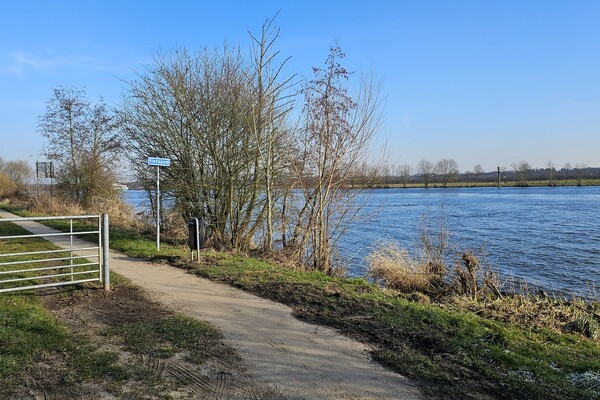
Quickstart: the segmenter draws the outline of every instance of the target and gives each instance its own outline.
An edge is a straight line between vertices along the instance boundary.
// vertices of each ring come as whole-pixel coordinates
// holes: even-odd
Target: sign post
[[[52,161],[48,162],[42,162],[36,161],[36,178],[50,178],[50,196],[53,197],[53,186],[54,170]],[[39,181],[38,183],[38,195],[39,193]]]
[[[160,166],[166,167],[170,166],[170,159],[153,157],[148,157],[147,163],[151,166],[156,166],[156,243],[157,251],[160,251]]]

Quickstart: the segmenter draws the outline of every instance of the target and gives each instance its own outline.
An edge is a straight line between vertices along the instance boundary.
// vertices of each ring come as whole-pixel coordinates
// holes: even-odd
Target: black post
[[[500,168],[498,165],[497,170],[497,187],[500,188]]]

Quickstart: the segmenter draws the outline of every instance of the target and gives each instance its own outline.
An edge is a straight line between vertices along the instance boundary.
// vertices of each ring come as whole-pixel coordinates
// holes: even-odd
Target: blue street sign
[[[171,159],[152,157],[148,157],[148,162],[147,160],[148,165],[157,166],[163,166],[165,167],[170,166],[171,161],[169,160]]]

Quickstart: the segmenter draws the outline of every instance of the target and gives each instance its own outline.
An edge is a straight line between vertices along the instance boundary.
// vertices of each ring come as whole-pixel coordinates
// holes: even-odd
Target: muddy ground
[[[13,398],[26,399],[192,399],[285,399],[276,389],[259,381],[248,371],[238,353],[224,342],[222,336],[211,335],[198,341],[193,358],[187,350],[174,349],[169,343],[160,343],[170,351],[129,351],[118,331],[125,326],[142,326],[173,317],[175,313],[149,298],[141,289],[130,285],[119,285],[109,292],[96,288],[74,287],[41,291],[40,296],[45,307],[65,324],[75,339],[76,346],[84,346],[86,351],[63,351],[45,355],[30,368]],[[95,363],[81,362],[82,355],[96,358],[105,364],[108,356],[110,366],[98,365],[100,373],[105,369],[104,375],[98,378],[98,371],[88,371]]]

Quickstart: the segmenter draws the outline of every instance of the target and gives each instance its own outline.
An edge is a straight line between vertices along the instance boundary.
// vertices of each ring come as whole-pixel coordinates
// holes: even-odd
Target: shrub
[[[7,175],[0,171],[0,198],[7,198],[12,197],[16,194],[17,190],[17,186]]]
[[[29,207],[29,210],[36,215],[48,215],[52,216],[67,215],[81,215],[85,214],[85,210],[80,205],[73,201],[64,198],[52,197],[45,195],[31,197],[31,203]]]
[[[470,252],[464,252],[461,257],[461,262],[457,263],[453,281],[453,290],[459,294],[467,296],[475,300],[487,294],[491,294],[495,296],[502,297],[498,288],[500,284],[497,274],[491,268],[482,268],[478,258]]]
[[[429,292],[435,289],[435,284],[439,279],[438,274],[431,267],[428,262],[422,262],[414,257],[405,249],[400,248],[398,244],[392,241],[386,241],[376,244],[374,250],[367,256],[368,270],[368,275],[384,284],[388,288],[399,290],[405,292],[412,292],[416,291],[425,292]]]

